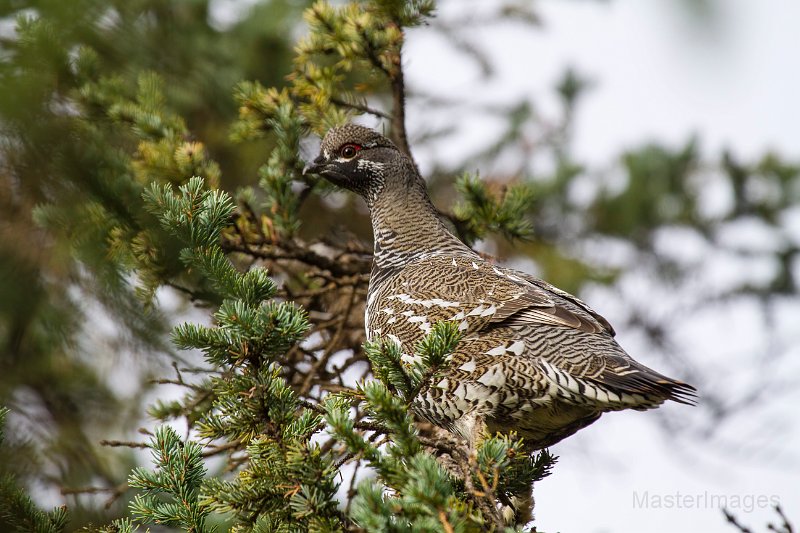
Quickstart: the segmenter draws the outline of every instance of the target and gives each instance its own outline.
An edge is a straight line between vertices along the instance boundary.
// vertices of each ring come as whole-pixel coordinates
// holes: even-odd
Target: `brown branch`
[[[355,485],[357,481],[357,477],[359,469],[363,463],[359,460],[355,465],[353,470],[352,475],[347,492],[347,502],[345,508],[345,514],[349,516],[352,503],[356,493]]]
[[[239,440],[235,440],[218,446],[210,447],[202,453],[202,457],[205,458],[211,457],[225,452],[231,450],[237,450],[242,444]]]
[[[452,445],[452,444],[439,439],[432,438],[421,435],[418,435],[417,438],[421,444],[425,447],[430,448],[452,455],[454,451],[460,451]]]
[[[113,492],[117,489],[110,487],[90,487],[70,488],[62,487],[60,491],[62,495],[92,494],[105,493],[109,492]]]
[[[316,412],[323,415],[327,414],[327,412],[321,405],[315,404],[306,400],[299,399],[298,402],[303,407]]]
[[[192,303],[199,301],[206,301],[209,299],[204,297],[202,294],[197,293],[188,288],[181,285],[170,280],[166,280],[163,284],[177,291],[186,295]]]
[[[335,105],[356,110],[381,118],[389,120],[394,119],[391,115],[380,110],[370,107],[366,105],[353,102],[348,102],[338,98],[331,98],[330,101]]]
[[[390,76],[393,105],[392,111],[391,136],[392,140],[397,144],[398,148],[413,160],[407,137],[405,117],[405,90],[404,73],[402,65],[402,56],[401,49],[398,50],[395,60],[395,74]]]
[[[384,119],[391,120],[392,116],[380,110],[371,107],[365,104],[360,104],[356,102],[349,102],[341,98],[331,97],[330,102],[335,105],[363,112]],[[371,47],[371,43],[368,43],[368,50],[371,54],[370,61],[378,68],[388,76],[388,72],[383,68],[378,57],[374,53]],[[313,78],[304,72],[303,76],[304,80],[318,89],[322,89],[317,80]],[[296,97],[293,101],[300,102]]]
[[[444,510],[440,509],[438,515],[439,520],[443,527],[444,533],[454,533],[453,526],[449,522],[446,514]]]
[[[776,505],[775,510],[776,512],[782,520],[782,523],[777,527],[770,523],[768,527],[771,531],[775,531],[779,533],[794,533],[794,529],[788,518],[780,505]],[[780,527],[780,529],[777,528]]]
[[[156,379],[148,380],[148,384],[168,385],[169,384],[181,386],[188,388],[192,390],[200,392],[205,390],[204,388],[197,385],[190,384],[182,381],[183,380],[176,380],[165,378],[163,379]]]
[[[104,506],[105,509],[109,509],[113,503],[123,495],[128,488],[127,483],[123,483],[117,486],[105,488],[101,487],[61,488],[61,494],[66,496],[69,495],[92,494],[111,493]]]
[[[280,246],[259,247],[248,243],[237,243],[228,241],[222,243],[223,250],[227,252],[237,252],[268,260],[296,260],[329,272],[335,276],[350,276],[356,274],[365,274],[369,273],[371,266],[368,261],[338,262],[321,255],[307,248],[302,247],[292,242],[285,242]]]
[[[149,444],[140,442],[130,441],[108,440],[102,440],[98,443],[102,446],[113,447],[143,448],[150,448]]]
[[[379,423],[374,422],[362,421],[355,421],[353,425],[354,428],[366,431],[372,431],[378,434],[389,434],[389,429],[385,426]]]
[[[364,29],[358,26],[359,33],[365,45],[364,49],[371,64],[378,69],[389,79],[392,92],[393,107],[391,115],[391,123],[390,137],[397,144],[398,148],[410,157],[412,157],[406,133],[405,116],[405,91],[404,74],[402,66],[402,42],[393,58],[394,68],[388,69],[380,59],[375,46]],[[399,24],[393,23],[397,25],[401,32],[403,31]]]
[[[331,393],[352,392],[353,388],[349,387],[327,382],[328,381],[315,381],[314,384],[319,386],[321,390]]]
[[[359,24],[355,24],[360,36],[365,44],[365,51],[370,62],[385,75],[390,79],[392,79],[392,74],[383,64],[380,59],[376,50],[377,48],[373,43],[365,29]]]
[[[333,354],[340,341],[347,322],[355,303],[357,293],[353,287],[347,306],[341,317],[336,330],[328,343],[324,352],[317,361],[313,364],[306,377],[300,389],[299,395],[306,395],[310,389],[312,384],[312,380],[318,372],[327,362]]]
[[[310,289],[300,292],[294,292],[288,288],[284,288],[283,290],[279,290],[277,294],[280,296],[285,296],[292,300],[297,300],[303,298],[312,298],[338,290],[340,287],[332,283],[329,283],[322,287],[314,289]]]
[[[496,530],[502,531],[506,525],[495,503],[497,499],[495,492],[497,480],[493,478],[492,483],[488,482],[479,470],[475,453],[467,447],[465,443],[440,430],[436,430],[429,436],[419,435],[418,438],[421,444],[427,448],[439,452],[437,459],[453,476],[463,479],[466,491],[470,498],[485,517],[493,522]],[[476,476],[481,484],[480,488],[475,486],[473,476]]]
[[[740,523],[737,519],[731,512],[724,508],[722,510],[727,522],[731,524],[742,533],[753,533],[753,531],[749,528]]]

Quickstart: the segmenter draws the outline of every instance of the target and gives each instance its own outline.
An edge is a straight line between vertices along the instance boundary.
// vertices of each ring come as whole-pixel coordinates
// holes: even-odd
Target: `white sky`
[[[475,102],[500,104],[524,97],[534,102],[544,115],[555,115],[556,101],[552,88],[569,65],[594,83],[578,108],[575,143],[577,158],[593,163],[604,163],[625,148],[639,146],[648,139],[682,144],[693,131],[699,133],[707,154],[718,154],[723,147],[732,147],[739,156],[757,157],[770,148],[797,157],[800,153],[800,2],[794,0],[709,0],[715,16],[710,23],[691,17],[683,2],[624,0],[550,0],[537,3],[545,25],[539,31],[523,24],[510,23],[471,30],[468,37],[488,51],[498,76],[487,82],[481,79],[477,66],[426,27],[411,30],[406,48],[405,63],[410,87],[428,87],[435,82],[437,93],[467,97]],[[486,140],[486,126],[475,113],[453,117],[450,113],[448,126],[460,125],[473,131],[465,140],[472,147]],[[486,7],[495,3],[451,1],[441,3],[441,17],[462,16],[466,5],[474,12],[492,11]],[[415,117],[413,105],[409,113],[410,129],[430,127],[430,115]]]
[[[689,2],[627,0],[595,1],[551,0],[537,3],[545,25],[540,30],[512,23],[475,30],[470,37],[488,52],[498,77],[484,81],[477,66],[424,26],[409,33],[405,58],[409,87],[435,87],[434,93],[461,97],[476,105],[422,112],[411,103],[408,126],[413,135],[437,127],[456,126],[457,134],[431,151],[415,151],[424,173],[434,160],[453,163],[496,137],[501,124],[476,111],[479,104],[509,102],[526,96],[544,116],[557,117],[557,102],[551,90],[569,64],[594,83],[577,110],[573,149],[578,159],[596,166],[612,165],[619,153],[653,139],[677,146],[697,132],[705,155],[713,159],[726,147],[742,158],[757,158],[770,148],[796,160],[800,157],[800,0],[711,0],[712,19],[692,17]],[[552,476],[539,484],[536,494],[536,525],[541,531],[625,533],[691,531],[730,532],[719,508],[722,500],[754,531],[765,531],[766,522],[776,518],[767,506],[777,497],[796,525],[800,522],[800,420],[794,408],[786,405],[729,421],[710,444],[682,438],[669,438],[652,419],[659,413],[613,413],[552,449],[561,459]],[[681,325],[687,355],[712,374],[719,368],[720,382],[730,374],[730,385],[759,378],[758,368],[752,368],[752,352],[774,341],[790,346],[789,364],[768,371],[800,376],[800,309],[790,304],[775,340],[755,320],[759,312],[745,308],[713,308],[705,315],[687,316]],[[707,258],[709,265],[697,283],[713,284],[724,277],[748,276],[764,265],[736,263],[724,257]],[[442,18],[490,10],[489,3],[452,1],[441,4]],[[638,360],[657,366],[643,340],[623,330],[619,340]],[[612,320],[625,314],[599,290],[589,302]],[[661,508],[637,509],[633,498],[645,495],[661,499]],[[681,416],[691,408],[670,404],[662,408]],[[694,260],[704,261],[702,249]],[[787,399],[797,405],[796,393]]]

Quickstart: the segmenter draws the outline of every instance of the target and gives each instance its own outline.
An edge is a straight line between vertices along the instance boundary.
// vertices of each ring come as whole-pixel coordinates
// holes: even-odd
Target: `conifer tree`
[[[226,32],[210,27],[209,1],[178,5],[169,0],[143,2],[80,0],[73,2],[0,2],[3,31],[0,71],[0,149],[4,163],[0,175],[0,345],[0,404],[10,407],[9,432],[34,432],[27,446],[1,450],[4,462],[26,483],[62,491],[71,503],[71,519],[77,524],[105,520],[104,500],[80,489],[94,487],[118,498],[135,457],[102,449],[97,442],[139,423],[149,379],[162,373],[175,353],[166,337],[168,317],[149,299],[160,284],[179,276],[182,267],[170,237],[143,207],[142,190],[153,181],[182,183],[197,172],[213,182],[222,170],[252,167],[247,150],[234,151],[224,133],[237,111],[229,90],[241,78],[278,82],[282,78],[271,68],[286,60],[290,45],[280,20],[295,20],[300,10],[287,6],[280,13],[263,7],[249,19]],[[202,144],[191,137],[190,130],[214,133]],[[118,514],[126,506],[122,500],[113,506]],[[248,61],[253,54],[266,63]],[[220,164],[207,157],[212,150]]]

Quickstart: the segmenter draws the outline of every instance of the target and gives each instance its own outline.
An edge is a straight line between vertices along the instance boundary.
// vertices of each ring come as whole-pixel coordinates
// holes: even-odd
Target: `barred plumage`
[[[380,335],[394,340],[410,358],[415,344],[440,320],[456,321],[464,335],[439,381],[426,384],[413,408],[423,417],[474,442],[483,433],[516,431],[532,450],[550,446],[598,419],[603,412],[625,409],[647,410],[669,400],[691,404],[695,392],[692,386],[664,376],[632,360],[614,339],[614,330],[605,319],[579,299],[532,276],[489,263],[456,238],[439,218],[414,164],[385,137],[367,128],[351,124],[330,130],[322,142],[321,155],[306,169],[364,197],[370,210],[375,242],[375,253],[364,322],[368,337]]]

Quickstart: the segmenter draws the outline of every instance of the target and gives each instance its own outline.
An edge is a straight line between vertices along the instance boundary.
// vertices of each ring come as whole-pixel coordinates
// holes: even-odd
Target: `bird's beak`
[[[320,174],[324,169],[326,165],[326,161],[324,157],[320,154],[313,162],[309,162],[303,169],[303,175],[314,174]]]

